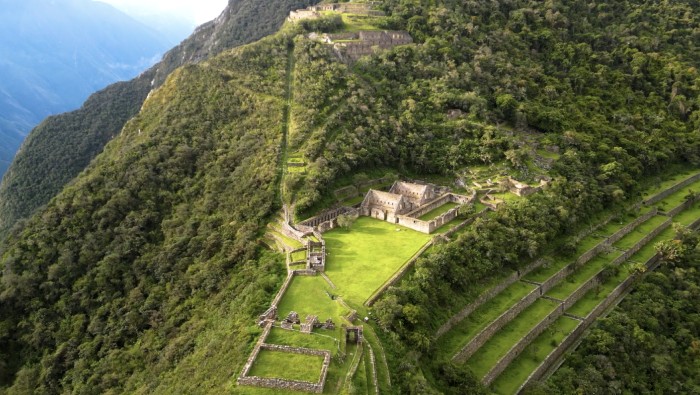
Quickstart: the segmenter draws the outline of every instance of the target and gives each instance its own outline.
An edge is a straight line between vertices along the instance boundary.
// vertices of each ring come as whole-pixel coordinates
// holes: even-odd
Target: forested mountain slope
[[[257,241],[279,204],[278,189],[281,148],[296,152],[307,164],[307,173],[284,176],[283,199],[294,202],[299,215],[321,203],[337,180],[381,165],[408,174],[455,176],[470,167],[504,165],[515,178],[532,178],[530,144],[557,145],[560,154],[548,173],[555,178],[546,191],[501,208],[454,239],[436,246],[396,287],[392,287],[374,306],[396,393],[477,393],[482,390],[465,367],[430,359],[433,333],[447,315],[463,306],[455,304],[475,297],[471,291],[506,270],[520,268],[559,236],[577,231],[591,215],[637,196],[639,181],[674,163],[700,165],[700,93],[697,4],[679,1],[661,5],[647,2],[521,1],[484,2],[385,0],[386,28],[407,30],[417,42],[348,65],[338,60],[330,47],[306,38],[308,32],[337,28],[333,19],[287,27],[277,35],[177,71],[145,103],[141,111],[80,176],[27,222],[14,229],[2,246],[2,279],[0,286],[0,347],[8,392],[95,392],[118,391],[212,393],[244,391],[233,383],[259,331],[253,324],[281,282],[283,257],[258,247]],[[293,75],[292,132],[284,139],[283,115],[290,70]]]
[[[291,9],[304,7],[313,1],[278,0],[265,3],[247,0],[231,0],[224,12],[215,20],[202,25],[187,39],[167,53],[159,63],[133,80],[111,86],[91,96],[79,110],[49,118],[32,131],[10,167],[0,186],[0,234],[4,234],[18,219],[26,217],[60,191],[66,183],[75,177],[103,148],[105,144],[119,132],[127,120],[135,115],[151,89],[160,86],[168,75],[176,68],[184,64],[201,61],[224,50],[259,39],[275,31]]]

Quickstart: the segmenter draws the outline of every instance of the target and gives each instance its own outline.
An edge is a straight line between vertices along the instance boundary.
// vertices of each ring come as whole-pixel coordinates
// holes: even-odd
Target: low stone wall
[[[410,268],[412,268],[416,261],[429,247],[433,245],[433,240],[431,240],[423,246],[419,251],[414,254],[404,266],[380,287],[375,293],[370,296],[364,304],[370,308],[386,290],[389,287],[395,284],[400,281]]]
[[[239,385],[245,385],[277,389],[309,392],[314,393],[322,393],[324,388],[331,357],[330,351],[324,350],[318,350],[300,347],[294,347],[283,345],[268,344],[259,342],[256,347],[244,369],[237,381]],[[258,355],[260,350],[265,350],[283,352],[306,355],[321,356],[324,358],[318,382],[313,382],[290,380],[275,378],[266,378],[254,376],[248,376],[251,367]],[[269,334],[270,324],[266,329]]]
[[[295,274],[295,270],[291,271],[288,271],[288,273],[286,278],[283,284],[273,300],[272,304],[271,305],[275,307],[277,307],[281,299],[291,283],[292,279]]]
[[[533,328],[513,346],[482,379],[482,383],[487,386],[491,384],[507,367],[515,358],[521,354],[524,349],[548,327],[554,321],[564,313],[564,309],[562,305],[559,305],[549,314]]]
[[[643,200],[643,204],[648,206],[662,200],[667,197],[689,185],[699,180],[700,180],[700,173],[697,174],[686,179],[678,183],[666,190],[644,201]]]
[[[543,294],[540,287],[536,288],[493,321],[489,325],[483,329],[473,338],[453,357],[453,361],[460,363],[464,362],[468,359],[481,347],[497,332],[504,326],[529,306]]]
[[[247,376],[249,372],[259,353],[260,349],[269,335],[270,332],[273,325],[273,321],[268,321],[265,326],[262,333],[252,351],[241,373],[240,377],[243,377]]]
[[[359,194],[358,188],[352,185],[351,185],[342,188],[336,189],[334,192],[334,196],[339,200],[345,199],[358,196]]]
[[[487,290],[478,296],[476,300],[468,305],[453,316],[436,331],[435,339],[438,339],[453,328],[457,324],[470,315],[470,314],[484,303],[490,300],[512,284],[516,282],[536,268],[540,267],[544,263],[544,259],[538,259],[519,271],[514,273],[509,276],[496,286]],[[483,213],[489,209],[485,209]]]

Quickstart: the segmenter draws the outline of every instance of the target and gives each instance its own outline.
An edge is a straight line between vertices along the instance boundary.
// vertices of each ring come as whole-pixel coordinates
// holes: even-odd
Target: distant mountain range
[[[132,78],[160,59],[161,55],[173,44],[173,40],[107,4],[88,0],[0,0],[0,112],[0,174],[4,173],[25,136],[46,116],[77,108],[92,93],[113,82]]]

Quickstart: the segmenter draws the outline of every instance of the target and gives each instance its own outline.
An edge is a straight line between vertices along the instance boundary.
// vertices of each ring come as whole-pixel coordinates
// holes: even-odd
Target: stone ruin
[[[264,324],[268,321],[275,321],[277,318],[277,307],[273,305],[273,306],[269,307],[264,313],[259,316],[258,322],[260,326],[264,326]]]
[[[307,315],[305,322],[301,324],[301,332],[303,333],[310,334],[314,328],[318,327],[321,325],[318,319],[318,316],[314,315],[309,315],[308,317]]]
[[[374,9],[372,8],[380,4],[379,2],[365,2],[363,3],[340,3],[320,4],[308,7],[305,9],[291,11],[287,20],[291,22],[294,22],[306,19],[316,19],[321,17],[321,12],[329,12],[349,13],[366,16],[385,16],[384,11]]]
[[[348,33],[328,34],[324,34],[320,36],[322,42],[332,45],[334,50],[339,57],[346,60],[355,61],[361,57],[373,54],[379,50],[386,50],[397,46],[411,44],[413,40],[409,33],[405,31],[394,31],[385,30],[381,31],[363,31]]]
[[[363,334],[363,326],[349,326],[345,328],[346,343],[353,343],[358,344],[362,342]]]
[[[324,324],[323,324],[322,328],[327,330],[331,330],[335,329],[335,325],[331,318],[328,318]]]
[[[281,327],[284,329],[288,329],[289,330],[293,329],[293,325],[296,324],[300,324],[300,320],[299,315],[295,311],[291,311],[287,316],[281,323]]]
[[[359,211],[360,215],[368,216],[407,227],[420,232],[429,234],[441,226],[456,218],[459,213],[461,206],[472,203],[476,196],[475,192],[471,197],[451,193],[447,188],[443,188],[430,184],[422,184],[396,181],[388,192],[379,191],[370,189],[361,204]],[[449,202],[455,202],[458,206],[428,221],[418,219],[423,215]]]

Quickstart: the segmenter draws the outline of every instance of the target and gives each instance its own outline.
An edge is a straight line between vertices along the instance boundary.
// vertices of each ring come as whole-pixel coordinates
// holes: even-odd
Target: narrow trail
[[[280,200],[284,207],[285,202],[285,197],[284,180],[286,173],[286,165],[288,157],[287,148],[288,137],[292,121],[291,115],[294,92],[294,70],[295,66],[294,51],[294,47],[291,43],[287,51],[286,83],[285,90],[285,101],[283,109],[282,130],[282,136],[280,149],[279,168],[279,184],[278,188]]]

